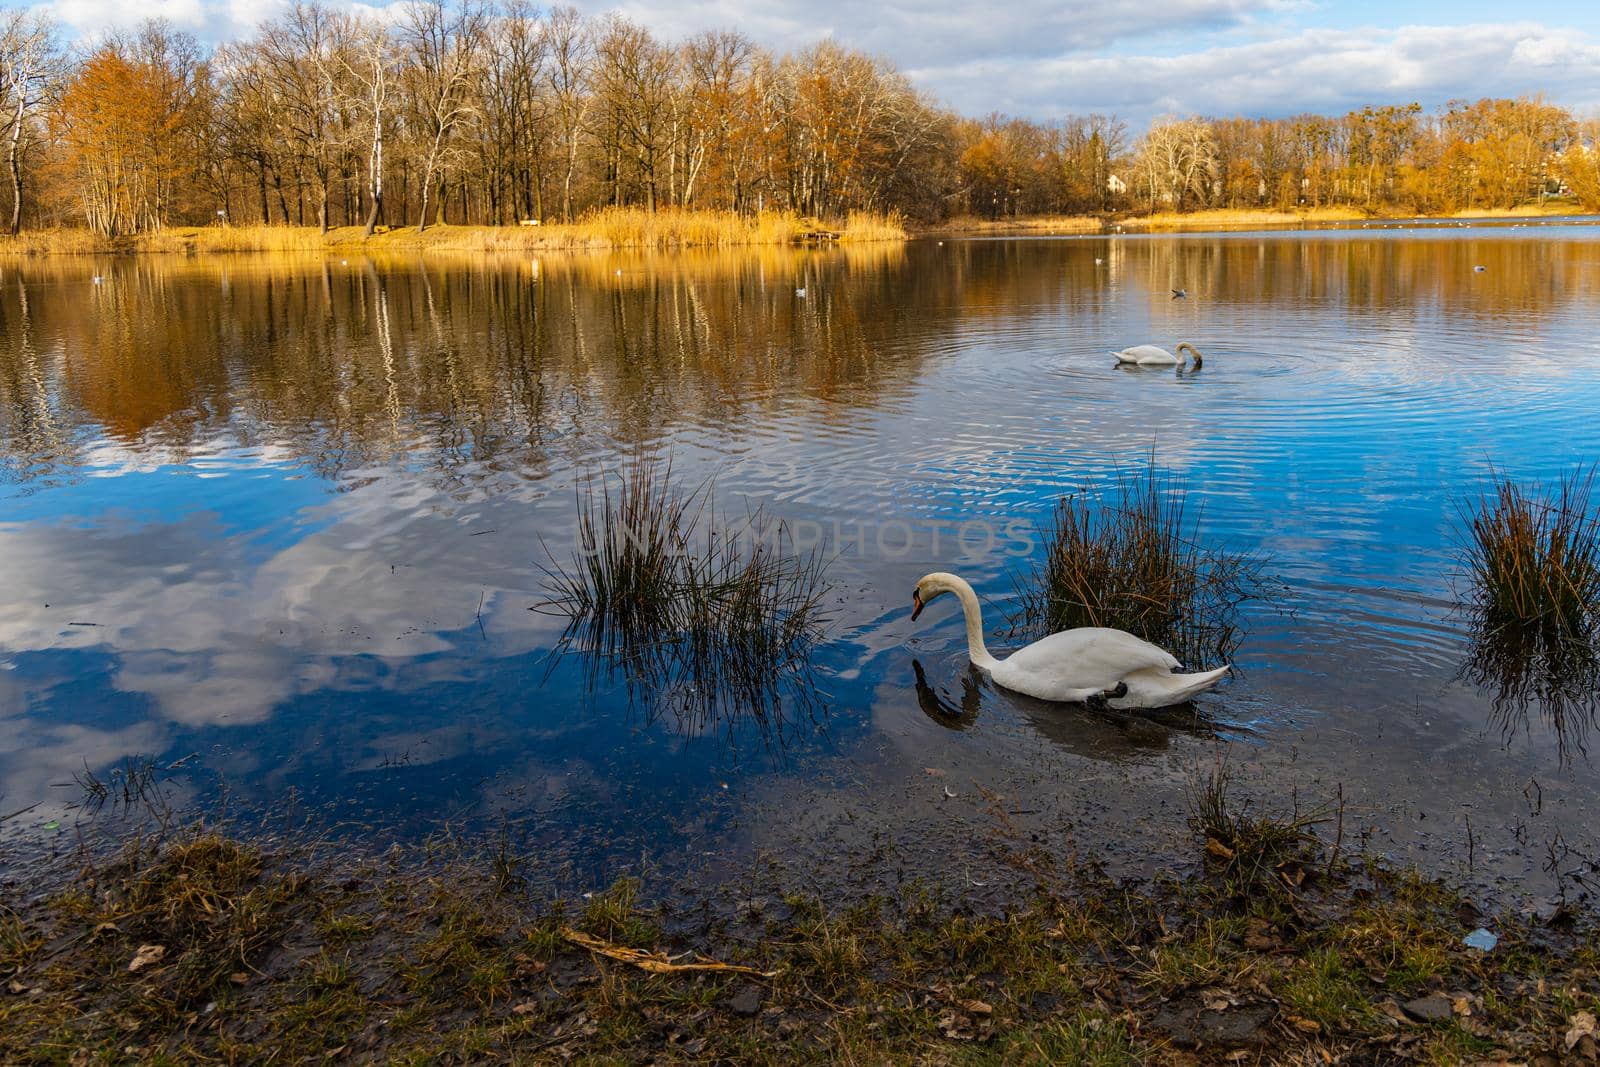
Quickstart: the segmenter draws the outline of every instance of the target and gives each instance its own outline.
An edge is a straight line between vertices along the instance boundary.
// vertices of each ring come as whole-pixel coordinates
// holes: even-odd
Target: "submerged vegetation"
[[[764,726],[782,728],[785,696],[810,708],[809,655],[824,627],[825,562],[819,551],[797,552],[786,527],[758,511],[733,522],[716,512],[709,501],[709,484],[687,493],[674,484],[669,464],[640,459],[617,484],[587,482],[578,492],[578,544],[571,562],[546,565],[551,595],[544,608],[569,620],[558,651],[583,653],[592,670],[623,678],[636,697],[655,710],[671,708],[684,725],[699,729],[716,719],[749,714]]]
[[[1153,456],[1142,473],[1118,472],[1110,498],[1094,502],[1085,491],[1059,500],[1045,529],[1045,554],[1032,571],[1017,579],[1018,607],[1012,618],[1012,631],[1038,635],[1077,627],[1102,626],[1125,630],[1167,649],[1192,666],[1232,654],[1241,639],[1238,607],[1267,593],[1269,584],[1259,557],[1201,544],[1198,514],[1190,510],[1183,483],[1157,470]]]
[[[1515,727],[1529,707],[1538,707],[1556,730],[1559,742],[1581,748],[1600,705],[1600,514],[1593,497],[1596,469],[1572,472],[1549,484],[1527,486],[1497,474],[1484,498],[1462,508],[1465,537],[1464,565],[1470,581],[1469,608],[1472,616],[1473,650],[1465,669],[1466,676],[1495,695],[1496,709],[1508,730]]]

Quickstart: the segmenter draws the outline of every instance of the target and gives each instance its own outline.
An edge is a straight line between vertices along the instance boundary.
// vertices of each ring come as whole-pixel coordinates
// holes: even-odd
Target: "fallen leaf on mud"
[[[1565,1050],[1572,1051],[1585,1036],[1592,1036],[1596,1034],[1597,1023],[1596,1016],[1590,1012],[1579,1012],[1569,1019],[1571,1027],[1565,1036]]]
[[[19,995],[27,991],[27,987],[20,981],[13,980],[8,985],[9,992]]]
[[[109,932],[120,932],[115,923],[107,921],[101,923],[94,928],[91,936],[96,936],[102,933]]]
[[[167,951],[164,945],[148,944],[139,947],[135,956],[129,964],[127,970],[131,972],[136,972],[162,959]]]
[[[927,767],[923,769],[927,775],[938,777],[944,777],[947,773],[945,770],[931,767]]]
[[[538,961],[523,953],[518,953],[513,957],[513,961],[516,966],[516,974],[520,977],[526,977],[547,971],[547,964],[542,961]]]
[[[229,977],[229,981],[236,986],[243,986],[249,983],[249,975],[245,972],[233,972]]]
[[[1207,1010],[1215,1012],[1222,1012],[1228,1010],[1231,1005],[1227,999],[1220,998],[1207,1001],[1204,1006]]]
[[[521,1015],[530,1014],[537,1011],[539,1007],[536,1001],[525,1001],[514,1006],[511,1010],[513,1015]]]
[[[1455,1015],[1461,1017],[1472,1017],[1473,1011],[1471,997],[1465,994],[1456,994],[1451,997],[1452,1010]]]
[[[969,999],[960,1002],[960,1006],[967,1012],[977,1015],[988,1015],[992,1014],[993,1010],[992,1006],[986,1002],[979,999]]]
[[[1275,951],[1284,947],[1283,939],[1274,926],[1265,920],[1253,919],[1249,924],[1243,942],[1244,947],[1252,951],[1263,952]]]
[[[1295,1017],[1291,1017],[1289,1021],[1298,1030],[1309,1033],[1314,1033],[1318,1032],[1323,1028],[1317,1021],[1305,1018]]]
[[[1235,851],[1216,839],[1208,837],[1206,841],[1205,850],[1208,854],[1224,860],[1232,860],[1236,855]]]

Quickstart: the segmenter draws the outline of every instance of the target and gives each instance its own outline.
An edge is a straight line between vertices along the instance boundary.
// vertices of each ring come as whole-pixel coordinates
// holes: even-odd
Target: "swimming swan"
[[[945,592],[955,592],[963,608],[971,663],[988,672],[997,685],[1043,700],[1065,702],[1093,702],[1117,709],[1150,709],[1179,704],[1213,687],[1231,668],[1226,665],[1211,671],[1189,674],[1174,673],[1179,661],[1166,651],[1125,631],[1098,627],[1077,628],[1052,634],[1019,650],[1002,661],[992,657],[985,648],[980,604],[970,584],[955,574],[935,572],[921,578],[914,589],[912,620],[916,619],[929,601]]]
[[[1132,364],[1143,366],[1168,366],[1183,363],[1182,353],[1186,350],[1191,354],[1193,367],[1198,368],[1202,365],[1203,355],[1189,342],[1178,343],[1176,355],[1156,345],[1139,345],[1112,353],[1119,363]]]

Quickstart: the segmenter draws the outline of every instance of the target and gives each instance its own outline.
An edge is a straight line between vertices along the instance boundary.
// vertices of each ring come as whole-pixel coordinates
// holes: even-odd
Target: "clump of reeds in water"
[[[1012,631],[1036,636],[1076,627],[1101,626],[1124,630],[1166,648],[1192,668],[1231,656],[1241,637],[1238,609],[1247,601],[1265,596],[1268,585],[1259,556],[1202,544],[1198,532],[1198,514],[1188,508],[1186,488],[1172,476],[1157,472],[1153,456],[1142,474],[1119,473],[1110,498],[1096,501],[1083,492],[1060,499],[1046,527],[1044,557],[1017,582],[1018,608],[1012,619]]]
[[[1473,617],[1473,652],[1463,672],[1477,684],[1494,693],[1496,710],[1508,731],[1515,728],[1531,707],[1539,707],[1554,728],[1563,751],[1574,743],[1580,748],[1600,702],[1600,513],[1593,504],[1594,468],[1541,485],[1525,486],[1497,474],[1483,498],[1462,508],[1466,529],[1464,561],[1471,585],[1469,604]]]
[[[783,523],[770,523],[759,510],[731,523],[711,509],[705,487],[686,493],[675,487],[666,464],[637,462],[618,485],[586,483],[579,491],[578,547],[571,565],[547,568],[552,593],[546,608],[569,618],[561,650],[583,652],[609,676],[619,673],[652,711],[670,709],[685,727],[699,729],[714,720],[744,713],[766,727],[783,727],[784,697],[811,710],[814,693],[809,677],[809,654],[823,632],[822,601],[828,587],[820,552],[799,553]]]

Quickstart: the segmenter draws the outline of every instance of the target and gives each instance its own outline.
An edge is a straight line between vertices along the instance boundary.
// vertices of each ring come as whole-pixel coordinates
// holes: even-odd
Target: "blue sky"
[[[889,58],[936,98],[970,115],[998,111],[1040,118],[1095,111],[1117,113],[1136,131],[1161,114],[1284,115],[1305,111],[1340,112],[1366,104],[1417,101],[1431,109],[1451,99],[1539,92],[1586,115],[1600,112],[1600,5],[1564,0],[1538,5],[1509,5],[1478,0],[1363,0],[1335,3],[1298,0],[1022,0],[982,5],[960,0],[891,0],[869,4],[854,0],[721,0],[625,0],[621,4],[577,3],[586,12],[619,11],[671,38],[709,27],[735,27],[774,50],[801,47],[826,36]],[[286,5],[287,0],[44,0],[72,36],[86,36],[157,13],[211,42],[240,33]],[[382,9],[383,0],[360,5]]]

